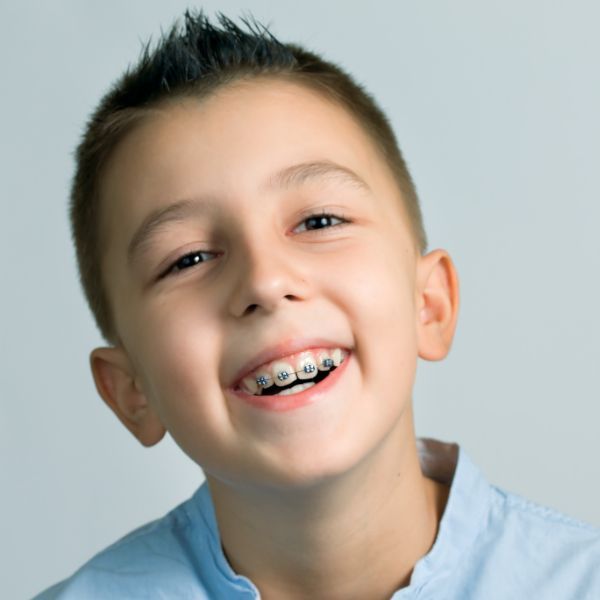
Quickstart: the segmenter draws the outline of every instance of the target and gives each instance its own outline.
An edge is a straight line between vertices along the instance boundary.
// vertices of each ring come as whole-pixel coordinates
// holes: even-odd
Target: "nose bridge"
[[[232,257],[235,271],[234,282],[229,300],[230,312],[236,316],[241,316],[260,308],[268,312],[273,311],[284,299],[291,300],[301,298],[304,281],[296,268],[291,250],[284,241],[262,230],[260,234],[249,237],[236,247],[237,256]]]

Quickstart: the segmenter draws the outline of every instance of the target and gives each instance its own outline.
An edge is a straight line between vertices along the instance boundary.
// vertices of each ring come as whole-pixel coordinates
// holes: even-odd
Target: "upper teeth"
[[[341,365],[347,352],[339,348],[334,349],[324,349],[316,351],[305,351],[282,360],[278,359],[272,363],[264,365],[243,379],[241,383],[241,388],[251,394],[260,394],[263,389],[270,387],[274,384],[279,387],[286,386],[298,379],[303,380],[309,380],[315,378],[319,371],[328,371],[332,368]]]
[[[312,379],[316,377],[317,371],[317,364],[314,358],[310,354],[301,359],[298,363],[298,367],[299,367],[297,372],[298,378],[303,380]]]
[[[269,387],[273,382],[279,386],[283,386],[293,382],[297,379],[294,367],[289,362],[276,362],[272,364],[270,371],[274,377],[272,378],[267,374],[267,384],[260,387]]]

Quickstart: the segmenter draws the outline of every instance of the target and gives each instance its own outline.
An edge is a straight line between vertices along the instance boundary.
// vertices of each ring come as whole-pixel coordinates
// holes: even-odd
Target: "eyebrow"
[[[325,160],[305,162],[289,166],[279,171],[270,178],[267,183],[267,188],[286,188],[299,186],[312,180],[321,180],[325,179],[336,180],[342,183],[349,184],[363,190],[369,191],[370,189],[366,182],[356,173],[352,170],[348,168],[333,162]]]
[[[346,184],[364,191],[369,191],[370,187],[361,177],[352,170],[333,162],[325,160],[320,160],[296,164],[283,168],[268,179],[262,189],[287,189],[301,186],[312,181],[325,180],[331,180]],[[168,223],[185,221],[191,216],[201,214],[214,213],[219,203],[213,198],[201,198],[177,201],[163,208],[158,209],[150,213],[143,221],[130,240],[127,251],[128,261],[132,262],[143,247],[148,244],[158,231]]]
[[[207,199],[185,200],[181,200],[160,209],[153,211],[145,218],[132,237],[128,245],[127,254],[129,262],[132,262],[143,247],[148,244],[158,231],[168,223],[177,222],[182,222],[195,215],[214,212],[216,205],[215,199]]]

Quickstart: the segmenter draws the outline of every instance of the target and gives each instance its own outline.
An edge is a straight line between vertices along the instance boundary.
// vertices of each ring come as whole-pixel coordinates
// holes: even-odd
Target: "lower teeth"
[[[300,384],[284,390],[274,395],[288,395],[298,393],[307,389],[315,385],[315,382],[307,382],[309,383]]]

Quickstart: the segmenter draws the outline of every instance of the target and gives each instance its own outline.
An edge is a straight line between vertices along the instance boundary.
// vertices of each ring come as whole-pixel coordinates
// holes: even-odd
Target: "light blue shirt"
[[[471,599],[494,600],[600,600],[600,529],[584,523],[491,485],[459,446],[421,437],[418,441],[419,458],[424,475],[452,486],[434,545],[415,565],[409,585],[395,592],[390,600],[466,600]],[[221,548],[215,514],[208,486],[205,482],[191,498],[160,519],[137,529],[94,557],[71,577],[40,594],[37,599],[83,600],[99,598],[138,599],[209,599],[213,600],[260,599],[260,593],[250,580],[235,573],[228,563]]]

